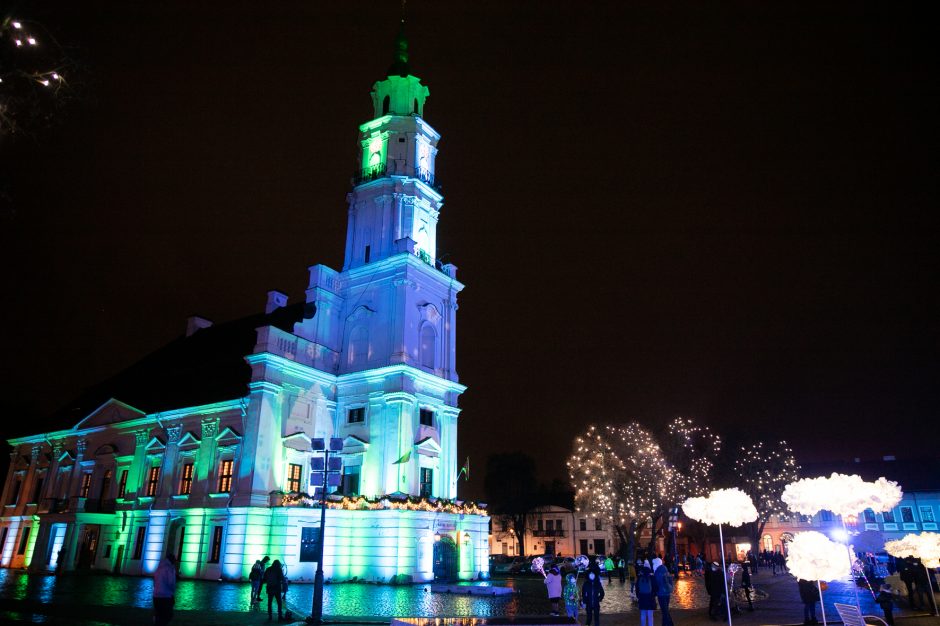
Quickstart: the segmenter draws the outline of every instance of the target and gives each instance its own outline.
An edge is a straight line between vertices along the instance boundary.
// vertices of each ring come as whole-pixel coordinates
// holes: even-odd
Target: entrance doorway
[[[595,538],[593,542],[594,544],[595,554],[599,556],[606,555],[606,545],[604,539],[599,539]]]
[[[82,534],[82,538],[78,553],[76,569],[81,570],[91,569],[95,561],[98,544],[99,533],[100,529],[98,525],[89,525],[84,527]]]
[[[556,545],[554,541],[545,541],[545,554],[555,556],[555,546]]]
[[[447,536],[442,536],[440,540],[434,543],[433,552],[433,571],[435,579],[450,580],[456,579],[458,574],[458,551],[457,546],[453,539]]]

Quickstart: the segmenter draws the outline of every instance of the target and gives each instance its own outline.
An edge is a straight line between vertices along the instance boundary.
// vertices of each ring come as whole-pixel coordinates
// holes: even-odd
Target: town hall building
[[[287,564],[291,580],[313,580],[317,541],[323,536],[325,578],[393,582],[478,578],[488,573],[488,518],[481,506],[457,500],[458,398],[465,390],[456,373],[456,315],[461,289],[456,266],[437,261],[437,226],[444,201],[434,175],[440,135],[423,118],[429,90],[409,69],[406,40],[400,35],[389,75],[372,86],[373,118],[359,127],[359,165],[349,194],[345,257],[341,272],[324,265],[312,265],[304,301],[290,304],[285,294],[269,291],[263,313],[218,325],[194,316],[180,338],[85,393],[55,418],[62,429],[12,439],[11,465],[0,495],[0,566],[62,572],[86,569],[131,574],[152,574],[164,553],[176,554],[184,578],[245,579],[254,561],[268,555]],[[339,487],[328,499],[325,530],[320,528],[318,477],[311,470],[314,439],[341,439]]]

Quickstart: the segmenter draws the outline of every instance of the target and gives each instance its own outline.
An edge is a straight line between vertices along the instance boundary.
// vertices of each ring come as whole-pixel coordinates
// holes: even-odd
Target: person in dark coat
[[[816,603],[821,599],[816,581],[810,581],[799,579],[798,582],[799,595],[804,607],[804,625],[818,624],[815,613]]]
[[[713,562],[706,567],[704,575],[705,587],[709,597],[709,607],[708,612],[709,616],[713,621],[717,621],[721,617],[722,601],[726,593],[723,574],[721,568],[717,562]]]
[[[600,568],[595,565],[588,570],[587,578],[582,586],[581,593],[581,602],[586,611],[586,617],[585,626],[589,626],[593,620],[594,626],[599,626],[600,610],[600,604],[603,599],[605,594],[601,580]]]
[[[890,584],[882,584],[876,599],[884,614],[885,622],[890,626],[894,626],[893,611],[893,605],[894,601],[892,592],[892,588]]]
[[[636,586],[636,594],[638,602],[638,609],[640,613],[640,622],[641,626],[653,626],[653,617],[656,606],[655,594],[656,590],[656,585],[654,576],[648,567],[643,566],[638,568],[638,576]]]
[[[282,590],[285,578],[279,560],[274,560],[271,566],[264,573],[263,579],[268,597],[268,606],[269,622],[272,618],[272,600],[277,600],[278,618],[279,622],[283,619],[282,608]]]
[[[917,595],[920,604],[923,609],[928,610],[932,608],[930,598],[933,593],[930,578],[927,571],[919,559],[913,559],[914,586],[914,590]]]
[[[909,607],[913,610],[918,610],[919,608],[914,591],[913,586],[915,578],[915,573],[911,558],[903,558],[898,560],[898,566],[899,576],[901,580],[905,585]]]
[[[658,558],[659,564],[653,573],[654,591],[662,613],[662,626],[673,626],[673,621],[669,612],[669,604],[673,589],[674,581],[667,568]]]
[[[751,593],[752,589],[751,572],[750,570],[752,561],[748,560],[742,564],[742,582],[741,586],[744,591],[748,604],[748,610],[752,613],[754,610]]]

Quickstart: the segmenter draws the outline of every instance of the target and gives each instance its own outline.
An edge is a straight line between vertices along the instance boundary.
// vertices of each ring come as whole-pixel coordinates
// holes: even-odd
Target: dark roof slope
[[[905,492],[940,491],[940,459],[936,458],[923,459],[873,460],[846,461],[806,464],[801,467],[800,478],[809,478],[829,475],[834,472],[845,474],[857,474],[867,481],[873,481],[881,477],[897,482]]]
[[[269,314],[258,314],[201,329],[189,336],[180,337],[107,380],[86,390],[72,402],[51,416],[43,430],[59,430],[71,428],[110,398],[114,398],[147,413],[200,405],[247,396],[251,373],[245,357],[252,352],[256,343],[256,328],[270,325],[292,333],[294,322],[313,317],[315,305],[301,302],[277,309]]]

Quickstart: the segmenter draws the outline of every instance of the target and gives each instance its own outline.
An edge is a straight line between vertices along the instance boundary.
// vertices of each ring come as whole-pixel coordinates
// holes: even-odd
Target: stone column
[[[237,484],[233,486],[233,506],[270,506],[270,492],[280,488],[284,479],[284,449],[282,444],[283,414],[282,402],[283,386],[267,380],[257,380],[250,383],[250,393],[246,430],[242,440],[241,460],[237,465]]]
[[[43,492],[40,496],[39,511],[48,511],[53,510],[55,502],[59,495],[56,491],[57,484],[59,476],[59,458],[61,455],[64,447],[62,441],[54,441],[51,445],[51,458],[43,488]]]
[[[135,446],[134,457],[128,473],[128,478],[125,491],[125,499],[132,499],[138,497],[142,490],[141,488],[145,479],[146,466],[146,446],[150,439],[150,429],[142,429],[134,431],[135,439]]]
[[[177,469],[178,455],[178,444],[181,436],[182,428],[182,424],[175,424],[166,427],[167,441],[165,449],[161,472],[161,479],[156,502],[155,508],[167,508],[172,495],[175,495],[177,491],[175,483],[175,470]]]
[[[20,501],[22,505],[17,507],[18,514],[24,514],[26,504],[33,501],[32,497],[36,478],[38,462],[42,449],[42,444],[32,445],[29,466],[21,488],[21,496]]]
[[[215,417],[204,418],[201,424],[202,430],[201,444],[195,461],[194,478],[190,502],[197,507],[213,489],[212,485],[209,483],[215,463],[215,456],[217,445],[216,437],[218,433],[219,418]]]
[[[0,507],[10,503],[9,500],[11,496],[11,490],[15,475],[15,462],[19,452],[15,449],[9,453],[10,459],[8,474],[5,480],[2,493],[2,500],[0,500]]]
[[[82,464],[87,446],[87,440],[83,438],[76,441],[76,454],[72,470],[68,492],[68,496],[71,501],[79,496],[81,487],[82,477]],[[74,511],[74,507],[69,507]]]

